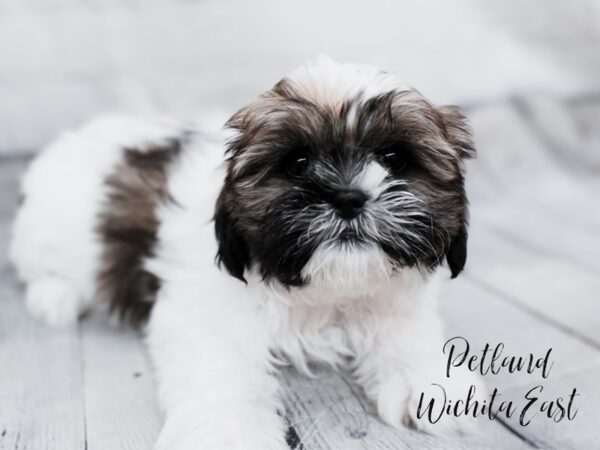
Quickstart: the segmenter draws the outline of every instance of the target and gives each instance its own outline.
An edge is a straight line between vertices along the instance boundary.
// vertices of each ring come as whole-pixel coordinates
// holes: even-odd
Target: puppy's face
[[[454,277],[463,269],[466,256],[466,225],[467,209],[462,172],[463,160],[474,153],[465,119],[455,108],[435,107],[417,92],[405,86],[393,76],[366,66],[339,65],[329,60],[322,60],[294,72],[257,100],[234,115],[227,125],[237,132],[228,147],[227,177],[217,205],[215,218],[220,260],[232,275],[242,279],[245,268],[254,268],[267,280],[276,280],[286,286],[323,285],[332,287],[368,285],[385,278],[402,268],[417,267],[425,273],[447,260]]]

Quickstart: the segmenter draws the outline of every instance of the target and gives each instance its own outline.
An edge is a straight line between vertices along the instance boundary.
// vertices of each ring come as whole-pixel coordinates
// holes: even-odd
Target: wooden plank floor
[[[551,346],[554,363],[550,377],[543,379],[537,374],[490,374],[484,377],[490,391],[497,387],[503,399],[522,404],[527,390],[541,384],[540,401],[566,397],[577,387],[577,416],[571,421],[552,422],[539,411],[528,426],[519,425],[517,417],[493,421],[480,418],[480,430],[470,437],[435,438],[412,430],[395,430],[382,424],[375,416],[373,408],[346,375],[323,371],[317,379],[305,378],[288,369],[282,372],[287,418],[300,438],[304,449],[411,449],[415,448],[500,449],[525,448],[600,449],[600,431],[597,408],[600,403],[600,253],[600,126],[600,100],[561,102],[550,99],[527,99],[473,107],[469,111],[481,155],[469,168],[469,190],[473,205],[469,263],[465,274],[446,286],[440,306],[448,337],[459,335],[467,338],[475,350],[502,342],[508,355],[543,355]],[[103,316],[88,317],[72,328],[52,329],[31,319],[23,307],[22,292],[6,259],[9,226],[17,201],[17,179],[27,163],[24,159],[0,160],[0,449],[13,450],[149,450],[162,422],[155,398],[151,367],[139,333],[111,323]],[[547,111],[557,111],[570,121],[557,132]]]

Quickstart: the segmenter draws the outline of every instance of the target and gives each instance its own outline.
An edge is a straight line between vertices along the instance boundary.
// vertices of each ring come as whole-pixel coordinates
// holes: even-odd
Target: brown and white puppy
[[[466,258],[468,211],[463,178],[464,160],[475,154],[465,117],[455,107],[437,107],[396,77],[370,66],[344,65],[322,58],[291,73],[254,102],[237,112],[226,124],[233,134],[228,141],[212,140],[191,128],[166,120],[142,121],[119,118],[104,119],[59,140],[37,158],[23,182],[24,203],[16,219],[11,254],[22,278],[28,283],[26,301],[33,312],[57,323],[73,320],[98,297],[106,298],[112,310],[137,323],[148,317],[148,345],[156,366],[161,403],[167,418],[156,448],[162,449],[286,449],[284,424],[276,374],[276,364],[288,361],[307,374],[315,362],[350,369],[385,421],[397,427],[406,422],[433,433],[463,430],[469,423],[448,417],[433,425],[416,417],[416,400],[436,382],[444,386],[449,394],[464,397],[474,378],[444,379],[441,328],[435,308],[436,286],[446,262],[453,278],[462,271]]]
[[[332,93],[326,89],[344,90],[344,86],[324,86],[319,74],[301,72],[284,79],[257,101],[238,112],[227,124],[239,133],[229,144],[228,176],[217,206],[216,227],[221,246],[219,256],[231,274],[242,280],[244,269],[256,265],[265,280],[274,279],[286,286],[303,286],[309,281],[301,272],[317,249],[327,248],[334,252],[353,247],[378,247],[384,252],[392,270],[417,267],[426,272],[435,269],[446,257],[454,278],[462,269],[466,260],[467,208],[462,171],[464,158],[472,156],[474,151],[465,119],[455,108],[436,108],[416,91],[385,87],[381,92],[370,92],[367,88],[358,86],[350,92]],[[379,72],[371,82],[383,83],[392,76]]]

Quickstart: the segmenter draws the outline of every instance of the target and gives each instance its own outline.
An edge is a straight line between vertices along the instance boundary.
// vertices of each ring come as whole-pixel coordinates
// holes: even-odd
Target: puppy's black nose
[[[332,204],[339,216],[345,219],[352,219],[356,217],[360,214],[367,199],[367,195],[360,190],[354,189],[347,189],[343,190],[340,190],[335,193],[333,197]]]

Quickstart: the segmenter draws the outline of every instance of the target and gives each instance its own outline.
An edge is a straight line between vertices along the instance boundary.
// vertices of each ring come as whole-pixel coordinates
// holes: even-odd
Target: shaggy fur
[[[337,102],[302,98],[302,89],[292,76],[283,80],[258,100],[236,114],[228,123],[238,134],[229,144],[228,175],[218,203],[216,216],[217,236],[221,245],[219,258],[235,277],[242,278],[242,267],[251,268],[255,263],[266,280],[274,278],[284,285],[301,286],[309,282],[301,276],[301,271],[318,247],[329,244],[346,228],[351,238],[346,245],[359,247],[375,243],[382,248],[396,269],[415,267],[428,271],[435,269],[446,256],[454,278],[462,269],[466,259],[467,207],[462,172],[463,160],[473,155],[474,151],[464,116],[452,108],[436,108],[416,91],[395,88],[367,99],[362,90]],[[359,184],[365,169],[374,164],[380,164],[387,173],[376,195],[363,194],[370,204],[355,222],[349,223],[330,209],[340,190],[354,188]],[[305,158],[307,167],[297,174],[290,174],[295,160]],[[314,232],[318,225],[324,223],[331,229]]]
[[[155,212],[158,206],[170,200],[166,187],[168,170],[181,151],[182,139],[175,139],[162,145],[143,149],[127,148],[122,161],[106,179],[108,190],[108,199],[100,214],[98,230],[103,242],[102,267],[99,272],[98,288],[109,304],[110,311],[118,314],[121,319],[137,324],[147,320],[161,281],[153,274],[145,270],[144,261],[153,256],[159,222]]]
[[[153,359],[165,421],[156,450],[225,449],[286,450],[286,440],[296,442],[283,417],[276,367],[288,363],[309,375],[315,363],[350,371],[386,423],[398,427],[408,424],[436,435],[468,430],[469,419],[445,417],[434,425],[416,418],[416,404],[421,393],[432,391],[431,383],[443,384],[450,399],[464,398],[469,387],[479,383],[469,372],[445,378],[441,325],[434,305],[443,275],[458,276],[466,261],[468,208],[463,185],[463,161],[474,153],[466,120],[456,108],[435,106],[396,77],[370,66],[340,64],[324,57],[295,71],[230,119],[231,140],[184,132],[189,128],[167,120],[104,119],[62,138],[37,157],[23,181],[24,202],[16,218],[10,255],[27,287],[26,300],[30,311],[52,323],[68,323],[104,296],[113,311],[128,319],[143,319],[151,308],[147,329],[147,345]]]

